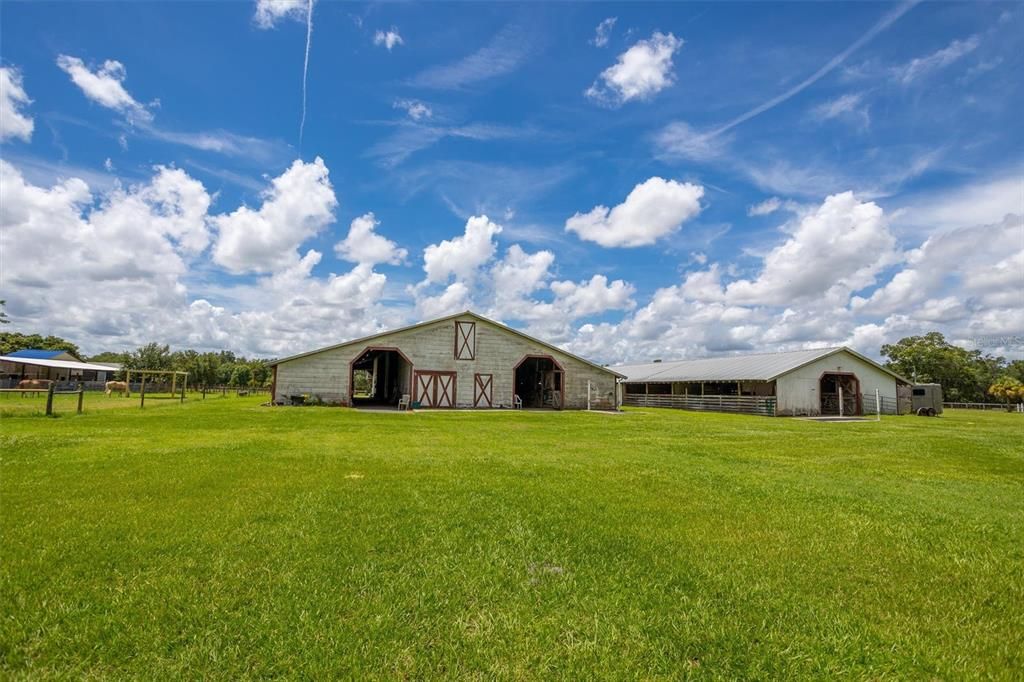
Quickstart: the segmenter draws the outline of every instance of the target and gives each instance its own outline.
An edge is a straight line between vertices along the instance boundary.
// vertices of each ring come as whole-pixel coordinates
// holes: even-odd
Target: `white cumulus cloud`
[[[582,239],[594,242],[606,247],[632,247],[648,245],[678,230],[684,222],[697,215],[701,210],[700,200],[705,192],[702,186],[654,177],[636,185],[623,202],[613,208],[600,205],[585,214],[577,213],[566,221],[565,231],[574,232]]]
[[[259,28],[266,29],[274,27],[278,21],[284,19],[305,20],[310,0],[257,0],[254,21]]]
[[[214,261],[234,273],[253,272],[268,272],[292,264],[298,257],[297,248],[306,240],[334,221],[334,212],[337,202],[329,177],[329,171],[321,158],[317,157],[311,164],[297,160],[263,192],[261,207],[255,210],[244,205],[230,214],[218,216],[213,220],[219,234],[213,252]]]
[[[374,38],[374,44],[378,46],[383,46],[389,51],[399,45],[403,45],[404,41],[396,28],[392,27],[391,29],[386,31],[380,30],[376,31]]]
[[[22,76],[19,70],[12,67],[0,67],[0,141],[16,138],[26,142],[30,141],[34,126],[34,120],[26,114],[23,109],[32,103],[24,88]]]
[[[345,239],[337,243],[334,248],[337,255],[346,260],[357,263],[370,265],[381,264],[387,264],[398,265],[405,261],[408,254],[407,250],[399,247],[396,243],[379,234],[375,230],[380,223],[372,212],[356,218],[352,221],[349,232]]]
[[[760,274],[753,280],[738,280],[729,284],[726,290],[728,302],[749,304],[787,305],[790,301],[820,299],[845,302],[851,294],[873,283],[881,269],[898,261],[896,243],[882,209],[873,202],[860,202],[851,191],[827,197],[819,207],[801,218],[789,238],[766,254]]]
[[[650,39],[639,41],[619,56],[617,62],[603,71],[595,82],[585,93],[591,99],[608,105],[619,105],[632,100],[646,100],[674,83],[673,56],[682,46],[684,41],[671,33],[665,34],[656,31]]]
[[[494,239],[502,230],[501,226],[493,222],[485,215],[471,217],[467,220],[463,235],[427,246],[423,253],[426,281],[430,283],[443,283],[453,276],[458,279],[472,279],[479,268],[490,260],[496,251]]]
[[[152,119],[152,114],[125,89],[126,70],[122,63],[114,60],[108,60],[95,69],[90,68],[79,58],[62,54],[57,58],[57,65],[70,76],[72,82],[80,88],[87,98],[105,107],[119,112],[133,119],[146,123]]]

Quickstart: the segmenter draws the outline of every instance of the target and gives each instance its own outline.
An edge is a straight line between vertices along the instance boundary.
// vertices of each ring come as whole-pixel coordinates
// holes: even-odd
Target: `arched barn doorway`
[[[820,414],[826,416],[840,415],[847,416],[862,415],[862,408],[859,381],[855,374],[849,373],[824,373],[819,380]],[[842,403],[842,411],[839,410]]]
[[[398,348],[382,348],[368,347],[350,365],[349,388],[351,406],[397,406],[403,394],[411,394],[411,379],[412,363]]]
[[[513,383],[515,395],[521,399],[523,408],[548,408],[561,409],[564,405],[564,370],[552,357],[544,355],[532,355],[524,358],[515,366]]]

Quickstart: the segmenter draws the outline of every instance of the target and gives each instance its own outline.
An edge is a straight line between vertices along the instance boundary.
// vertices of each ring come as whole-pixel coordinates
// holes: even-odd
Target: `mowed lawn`
[[[258,398],[192,400],[183,405],[94,409],[81,416],[8,416],[0,421],[0,662],[5,677],[99,677],[239,679],[272,676],[318,678],[778,678],[1019,679],[1024,673],[1024,417],[1004,413],[950,412],[938,419],[907,417],[843,424],[658,410],[629,410],[625,414],[472,412],[385,414],[326,408],[262,408]]]

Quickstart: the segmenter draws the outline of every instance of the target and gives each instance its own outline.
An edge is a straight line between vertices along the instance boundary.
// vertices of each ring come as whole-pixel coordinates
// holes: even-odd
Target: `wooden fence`
[[[84,389],[80,386],[75,390],[56,390],[56,383],[51,383],[47,389],[30,389],[8,388],[0,389],[0,393],[19,393],[23,395],[26,393],[46,394],[45,416],[53,416],[53,399],[55,395],[77,395],[77,414],[82,414],[83,410]]]
[[[770,416],[774,416],[776,412],[776,397],[770,397],[714,395],[710,396],[698,396],[655,394],[633,394],[627,393],[624,397],[624,405],[638,407],[659,407],[698,411],[737,413]]]

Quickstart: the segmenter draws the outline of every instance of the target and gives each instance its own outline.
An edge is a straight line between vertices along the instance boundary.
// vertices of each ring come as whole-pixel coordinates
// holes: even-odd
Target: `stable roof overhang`
[[[755,381],[772,381],[799,368],[823,358],[842,352],[846,352],[903,382],[911,383],[906,379],[867,357],[847,347],[832,347],[771,353],[760,353],[677,361],[640,363],[617,366],[612,368],[626,376],[622,383],[718,382]]]
[[[114,367],[103,365],[83,362],[30,358],[15,356],[0,356],[0,361],[11,362],[11,363],[45,367],[57,369],[80,370],[112,372],[117,371]]]

